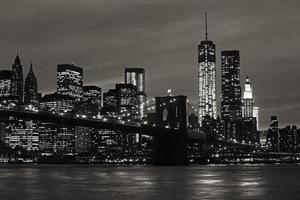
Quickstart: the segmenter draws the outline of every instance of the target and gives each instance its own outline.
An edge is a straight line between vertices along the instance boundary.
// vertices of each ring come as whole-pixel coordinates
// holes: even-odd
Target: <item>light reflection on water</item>
[[[8,200],[13,199],[48,200],[57,199],[73,199],[77,200],[82,199],[112,199],[133,200],[137,199],[146,200],[171,200],[182,199],[186,200],[211,199],[224,199],[228,200],[241,199],[295,199],[299,194],[298,189],[300,185],[300,165],[261,165],[213,166],[162,167],[142,166],[112,167],[99,166],[63,165],[40,165],[36,166],[26,165],[0,165],[0,199]]]

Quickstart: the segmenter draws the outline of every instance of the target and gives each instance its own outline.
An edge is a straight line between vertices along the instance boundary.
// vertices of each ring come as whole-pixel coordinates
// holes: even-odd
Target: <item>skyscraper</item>
[[[252,92],[252,88],[251,86],[249,77],[247,76],[244,88],[243,99],[243,117],[244,118],[254,117],[254,102]]]
[[[99,107],[99,109],[101,108],[102,94],[101,88],[98,87],[93,85],[89,85],[87,86],[83,86],[83,96],[85,101],[89,101],[90,103],[95,104]]]
[[[125,83],[127,84],[131,84],[137,87],[137,92],[140,93],[145,93],[145,72],[144,68],[125,68]]]
[[[129,114],[131,119],[138,117],[137,108],[137,89],[134,85],[130,84],[116,84],[116,90],[117,104],[118,112],[123,113]]]
[[[247,76],[244,88],[243,98],[243,102],[242,113],[243,118],[252,118],[256,120],[256,127],[257,131],[259,129],[258,118],[258,107],[254,107],[254,103],[253,92],[250,81],[249,77]]]
[[[205,36],[205,40],[201,42],[198,46],[198,106],[199,124],[201,125],[202,119],[203,121],[204,116],[208,115],[212,118],[217,118],[216,93],[216,61],[215,44],[211,41],[208,40],[207,25],[207,14],[205,14],[205,21],[206,27]]]
[[[232,121],[237,120],[242,118],[241,86],[240,85],[240,60],[239,51],[233,50],[228,51],[221,51],[222,79],[221,94],[222,95],[221,100],[221,116],[222,120],[228,121]]]
[[[34,74],[32,66],[32,63],[31,63],[29,72],[25,80],[24,90],[24,101],[26,105],[30,105],[29,104],[37,106],[39,102],[38,97],[38,89],[37,80]]]
[[[131,84],[137,87],[137,97],[139,109],[138,108],[140,118],[141,120],[144,116],[144,113],[146,100],[145,87],[145,72],[144,68],[125,68],[125,84]]]
[[[57,93],[67,95],[74,98],[78,99],[82,98],[82,94],[83,76],[83,69],[80,67],[76,66],[72,64],[60,64],[58,65],[57,66]]]
[[[20,59],[18,53],[15,59],[13,66],[12,64],[12,69],[11,86],[11,95],[15,97],[20,101],[23,102],[23,67],[22,67]]]
[[[271,151],[273,151],[278,152],[280,149],[280,136],[279,129],[278,125],[279,125],[278,121],[277,116],[271,116],[270,127],[268,131],[268,135],[267,142],[271,147]]]
[[[82,105],[81,107],[84,111],[83,113],[88,116],[95,116],[100,114],[101,106],[101,99],[102,97],[101,88],[98,87],[93,85],[88,85],[90,86],[83,86],[83,102],[80,104]]]
[[[116,89],[109,89],[108,91],[103,93],[103,106],[101,112],[101,113],[105,115],[109,113],[116,113],[117,111],[117,94]]]
[[[259,107],[253,107],[253,115],[257,122],[257,130],[259,130]]]
[[[11,88],[11,71],[9,70],[0,70],[0,95],[1,99],[3,96],[4,98],[10,96]]]

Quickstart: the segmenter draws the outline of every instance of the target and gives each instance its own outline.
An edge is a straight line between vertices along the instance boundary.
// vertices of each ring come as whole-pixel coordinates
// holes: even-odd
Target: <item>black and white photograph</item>
[[[300,0],[0,0],[0,200],[208,200],[297,200],[300,194],[300,7]]]

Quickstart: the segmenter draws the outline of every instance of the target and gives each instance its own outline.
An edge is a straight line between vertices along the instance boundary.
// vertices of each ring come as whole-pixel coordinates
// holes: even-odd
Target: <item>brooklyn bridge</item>
[[[139,134],[151,136],[154,138],[155,142],[153,160],[155,165],[188,165],[187,152],[187,144],[195,142],[204,145],[219,145],[226,146],[233,148],[248,150],[257,148],[255,145],[242,143],[230,140],[223,140],[209,137],[207,134],[201,131],[197,131],[184,127],[174,128],[143,124],[144,123],[130,122],[130,123],[113,119],[79,116],[66,115],[40,111],[28,111],[21,109],[1,109],[0,110],[0,121],[5,121],[9,120],[9,117],[13,117],[25,120],[33,120],[43,122],[49,122],[57,124],[66,125],[79,126],[102,129],[107,129],[115,131],[119,131],[123,134]]]

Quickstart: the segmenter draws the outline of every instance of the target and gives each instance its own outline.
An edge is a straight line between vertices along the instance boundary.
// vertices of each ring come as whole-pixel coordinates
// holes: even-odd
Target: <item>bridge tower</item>
[[[186,112],[186,96],[167,96],[163,97],[155,97],[156,102],[155,125],[158,127],[166,128],[170,130],[167,132],[156,134],[155,138],[156,144],[155,148],[154,163],[157,165],[188,165],[187,159],[186,138],[187,133],[186,132],[187,123]]]

